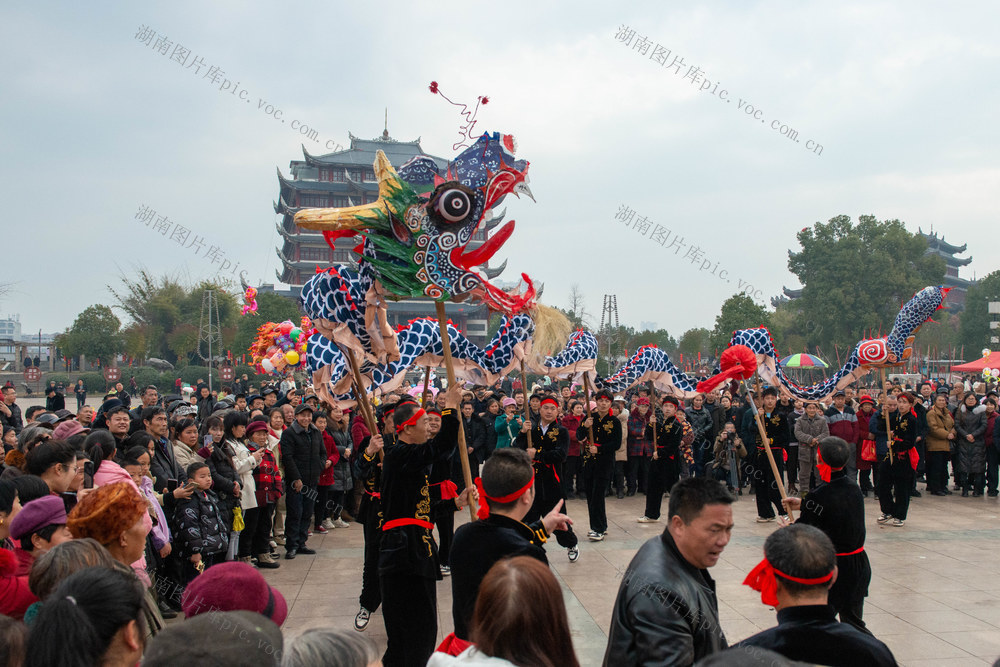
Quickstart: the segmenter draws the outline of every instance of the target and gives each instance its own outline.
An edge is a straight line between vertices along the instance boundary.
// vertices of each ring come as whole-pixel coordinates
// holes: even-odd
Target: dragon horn
[[[315,208],[303,209],[295,214],[294,221],[300,228],[324,231],[363,231],[368,228],[367,221],[378,221],[379,214],[389,207],[390,196],[400,188],[400,179],[383,151],[378,150],[374,164],[374,171],[378,182],[379,198],[374,202],[363,205],[341,208]],[[390,211],[399,216],[401,211]]]
[[[495,278],[501,275],[505,269],[507,265],[507,260],[505,259],[503,263],[499,266],[495,268],[489,267],[488,265],[483,267],[483,271],[488,278],[491,279]]]

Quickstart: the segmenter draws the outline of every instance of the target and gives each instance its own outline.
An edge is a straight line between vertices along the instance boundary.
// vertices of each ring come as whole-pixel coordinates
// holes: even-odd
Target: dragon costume
[[[762,327],[734,331],[728,349],[744,345],[756,356],[757,370],[763,382],[779,387],[783,393],[798,398],[815,400],[825,398],[863,377],[873,369],[901,365],[911,356],[913,340],[920,327],[940,309],[950,288],[928,286],[916,293],[901,309],[889,334],[884,337],[861,340],[854,348],[846,363],[829,378],[813,385],[801,386],[789,379],[781,366],[770,331]],[[549,357],[535,370],[556,377],[572,376],[584,372],[590,373],[596,387],[619,393],[641,382],[652,380],[660,390],[678,397],[690,398],[699,393],[713,390],[728,380],[726,368],[716,367],[711,377],[697,377],[686,374],[673,364],[666,352],[652,345],[640,347],[622,367],[607,377],[597,377],[593,370],[597,352],[597,342],[592,334],[582,330],[574,333],[558,356]]]

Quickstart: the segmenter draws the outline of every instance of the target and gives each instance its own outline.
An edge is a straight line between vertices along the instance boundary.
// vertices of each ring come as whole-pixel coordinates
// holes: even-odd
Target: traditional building
[[[295,212],[303,208],[344,207],[371,203],[378,199],[378,186],[373,169],[377,151],[382,150],[396,169],[417,155],[429,156],[444,170],[449,160],[426,154],[420,145],[420,138],[407,142],[394,140],[386,129],[381,136],[371,140],[360,139],[349,133],[350,148],[314,157],[302,146],[304,160],[291,160],[289,167],[291,178],[286,178],[278,168],[279,196],[274,205],[274,212],[282,218],[275,224],[282,243],[275,251],[284,266],[276,275],[279,281],[292,287],[289,291],[277,290],[271,285],[261,285],[263,291],[278,291],[297,298],[305,281],[315,274],[317,267],[326,268],[334,264],[356,265],[356,255],[353,250],[361,241],[360,237],[337,239],[334,250],[328,245],[321,232],[297,228],[293,220]],[[478,344],[486,342],[488,311],[484,306],[448,302],[445,308],[450,319],[469,339]],[[434,302],[419,300],[390,302],[388,313],[390,325],[404,324],[415,317],[435,316]],[[486,241],[486,231],[481,229],[473,237],[469,247],[474,248]]]
[[[954,312],[963,310],[967,291],[974,282],[959,276],[959,268],[966,266],[971,263],[973,257],[961,258],[955,256],[966,252],[967,244],[956,246],[945,242],[943,236],[939,237],[932,229],[930,234],[925,234],[918,228],[917,235],[925,239],[929,245],[926,254],[933,254],[941,257],[946,262],[946,271],[943,286],[953,288],[945,302],[946,309]]]

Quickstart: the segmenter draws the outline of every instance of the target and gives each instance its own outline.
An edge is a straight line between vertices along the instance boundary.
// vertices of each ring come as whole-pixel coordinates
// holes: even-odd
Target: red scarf
[[[490,514],[489,506],[487,500],[500,504],[504,504],[512,502],[520,497],[530,489],[534,482],[534,472],[531,478],[525,486],[518,490],[510,494],[499,497],[491,497],[486,494],[483,487],[481,478],[476,478],[474,482],[479,496],[479,507],[477,512],[477,516],[480,520],[484,520],[488,518]]]
[[[824,462],[819,449],[817,449],[817,468],[822,481],[829,483],[831,478],[832,472],[835,470],[843,470],[843,466],[837,468],[833,468]]]
[[[776,570],[765,557],[746,577],[743,584],[749,586],[754,590],[761,592],[761,600],[765,605],[773,607],[777,606],[778,602],[776,595],[777,586],[776,575],[793,582],[805,585],[816,585],[830,581],[833,577],[833,571],[823,577],[808,579],[794,577]]]

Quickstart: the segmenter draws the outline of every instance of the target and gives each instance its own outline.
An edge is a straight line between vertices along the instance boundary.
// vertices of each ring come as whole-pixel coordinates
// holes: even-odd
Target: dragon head
[[[528,161],[514,159],[515,144],[512,135],[486,134],[452,160],[443,174],[432,159],[423,155],[412,159],[396,171],[381,150],[377,154],[374,167],[379,189],[378,201],[369,204],[344,208],[304,209],[296,213],[295,221],[300,227],[322,231],[330,246],[338,238],[361,234],[365,241],[358,249],[387,293],[403,298],[430,297],[436,300],[477,298],[493,310],[511,314],[532,306],[536,293],[528,276],[521,274],[527,285],[525,294],[509,294],[488,283],[496,274],[486,264],[513,232],[514,221],[507,222],[475,250],[467,247],[481,225],[492,230],[504,217],[493,212],[508,194],[532,196],[527,184]]]

